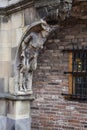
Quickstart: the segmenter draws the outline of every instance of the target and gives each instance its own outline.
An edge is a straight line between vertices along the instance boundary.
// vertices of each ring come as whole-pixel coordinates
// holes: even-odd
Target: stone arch
[[[52,29],[49,26],[45,21],[41,20],[41,21],[36,22],[30,25],[23,35],[19,44],[16,55],[15,59],[14,70],[14,89],[15,87],[14,94],[17,95],[21,95],[32,94],[32,79],[33,71],[36,70],[37,66],[37,59],[40,49],[42,49],[44,44],[46,41],[48,37],[48,36]]]

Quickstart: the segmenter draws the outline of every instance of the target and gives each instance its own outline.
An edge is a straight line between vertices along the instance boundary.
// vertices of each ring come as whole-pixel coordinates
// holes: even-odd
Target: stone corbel
[[[40,49],[42,49],[44,44],[46,41],[48,36],[51,31],[51,29],[45,21],[41,20],[41,21],[33,23],[26,31],[19,45],[15,60],[15,66],[14,70],[15,74],[14,79],[14,93],[12,94],[17,95],[23,95],[32,94],[32,83],[33,71],[36,70],[37,66],[37,59]]]

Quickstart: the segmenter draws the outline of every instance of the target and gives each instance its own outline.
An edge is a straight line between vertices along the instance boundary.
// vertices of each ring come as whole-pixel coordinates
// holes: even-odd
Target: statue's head
[[[42,31],[41,30],[42,36],[43,38],[47,38],[49,34],[52,30],[52,28],[50,28],[50,27],[45,21],[41,19],[41,23]]]
[[[45,23],[47,22],[42,19],[41,20],[41,25],[42,29],[48,32],[52,31],[51,30],[51,29],[47,23]]]

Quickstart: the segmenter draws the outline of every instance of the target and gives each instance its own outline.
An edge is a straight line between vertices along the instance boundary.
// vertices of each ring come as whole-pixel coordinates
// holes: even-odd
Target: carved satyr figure
[[[24,95],[33,93],[32,92],[32,81],[33,71],[36,70],[37,66],[37,59],[39,51],[39,50],[43,48],[43,44],[44,44],[48,36],[48,35],[51,31],[50,27],[49,27],[45,21],[41,20],[41,21],[35,23],[29,27],[26,33],[22,39],[20,44],[19,47],[16,57],[15,72],[15,94],[20,95]]]

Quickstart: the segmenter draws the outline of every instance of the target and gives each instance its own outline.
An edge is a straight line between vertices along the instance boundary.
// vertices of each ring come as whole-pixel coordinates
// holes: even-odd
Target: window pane
[[[73,57],[72,60],[73,58],[72,66],[73,70],[72,68],[73,73],[75,73],[77,74],[73,76],[72,74],[73,82],[73,94],[74,94],[82,96],[87,96],[87,73],[86,75],[87,71],[87,52],[85,51],[80,52],[82,51],[76,51],[78,52],[73,53]]]

